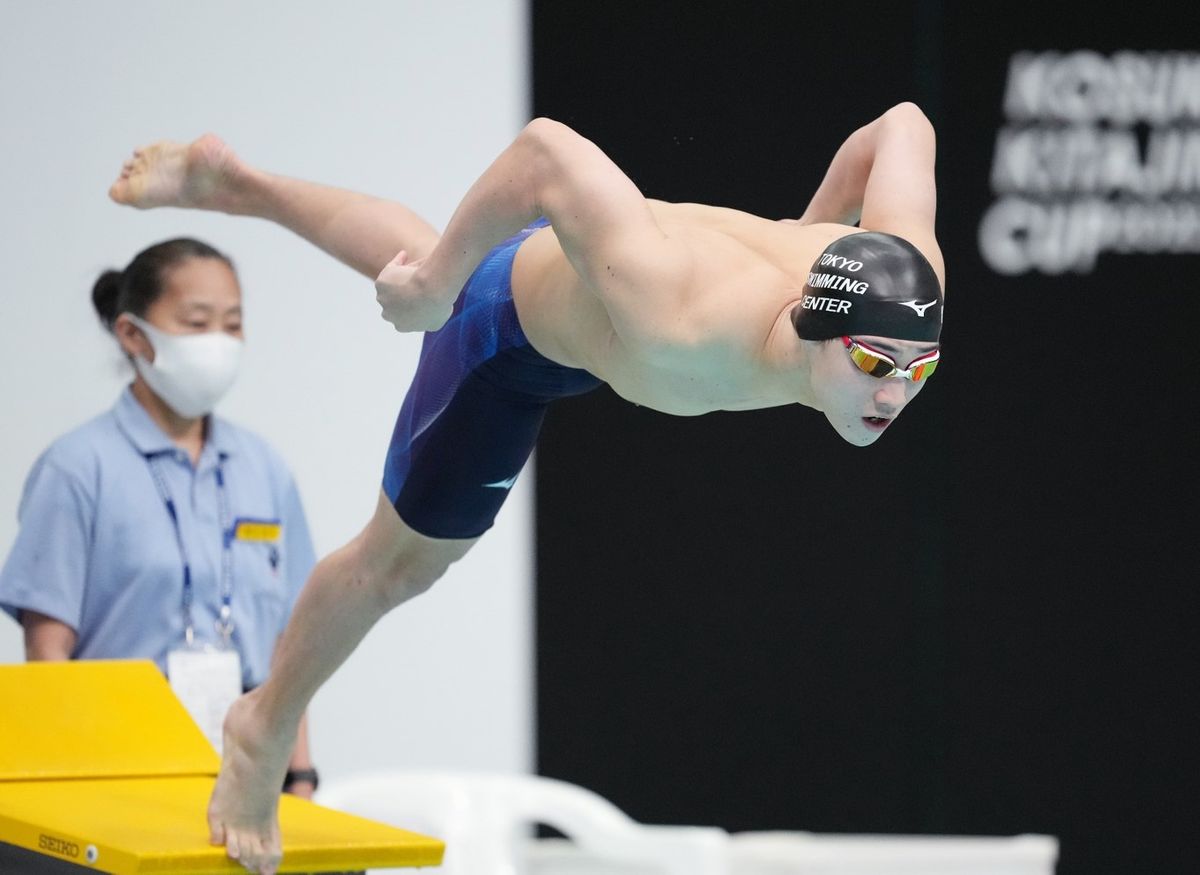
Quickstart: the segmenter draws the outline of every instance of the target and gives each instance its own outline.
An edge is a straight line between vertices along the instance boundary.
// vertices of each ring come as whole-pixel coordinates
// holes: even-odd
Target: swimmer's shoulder
[[[719,231],[732,232],[736,234],[745,233],[752,228],[770,224],[769,220],[741,210],[692,202],[671,202],[650,199],[646,200],[659,224],[673,224]]]
[[[791,219],[769,219],[743,210],[697,203],[677,203],[649,200],[650,206],[660,224],[665,226],[676,225],[692,230],[710,231],[726,235],[752,249],[773,251],[781,247],[793,247],[819,243],[818,251],[835,239],[860,231],[858,227],[831,223],[807,224]]]
[[[825,248],[835,240],[861,231],[858,227],[831,223],[805,224],[792,220],[774,220],[736,209],[698,204],[662,204],[656,214],[666,234],[677,230],[690,238],[698,259],[721,271],[745,271],[751,262],[760,262],[787,277],[803,277]]]
[[[695,203],[648,200],[657,220],[664,226],[674,224],[694,231],[715,233],[725,235],[787,270],[795,270],[798,264],[807,269],[825,247],[837,239],[867,230],[883,231],[904,238],[919,250],[932,265],[944,288],[945,284],[944,259],[932,228],[925,223],[892,223],[886,228],[863,227],[834,223],[802,223],[796,220],[773,220],[737,209]]]

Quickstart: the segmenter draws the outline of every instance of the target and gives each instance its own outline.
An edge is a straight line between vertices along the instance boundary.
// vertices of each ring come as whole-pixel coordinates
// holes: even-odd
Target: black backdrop
[[[1070,4],[896,2],[882,6],[815,4],[590,3],[543,0],[533,3],[534,111],[566,122],[601,145],[649,196],[732,206],[771,217],[799,215],[844,136],[899,100],[918,101],[939,132],[939,226],[950,285],[943,368],[898,425],[869,450],[844,445],[818,414],[800,408],[677,419],[628,405],[605,388],[552,408],[538,450],[538,751],[540,772],[594,788],[643,822],[716,824],[727,828],[975,834],[1051,833],[1062,839],[1061,873],[1194,872],[1197,853],[1193,752],[1198,726],[1188,707],[1197,665],[1191,500],[1197,444],[1191,422],[1197,406],[1196,255],[1102,255],[1092,273],[998,275],[984,263],[975,237],[993,196],[988,183],[1010,57],[1017,51],[1190,49],[1195,11],[1126,13]]]

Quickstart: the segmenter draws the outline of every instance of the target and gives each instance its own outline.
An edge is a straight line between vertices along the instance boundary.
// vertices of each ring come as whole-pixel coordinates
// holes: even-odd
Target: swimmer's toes
[[[214,846],[221,846],[226,844],[226,831],[223,823],[212,814],[211,810],[208,814],[208,822],[210,835],[209,840],[210,844]]]
[[[132,170],[123,170],[117,180],[109,187],[108,194],[110,199],[119,204],[138,207],[142,206],[138,201],[138,194],[135,188],[136,180]]]
[[[263,836],[250,831],[237,838],[238,853],[236,857],[226,849],[230,857],[238,860],[246,870],[263,875],[274,875],[281,860],[281,854],[272,847],[272,842],[269,836]]]
[[[183,147],[178,144],[162,142],[135,150],[132,157],[123,162],[118,178],[109,189],[109,197],[117,203],[144,209],[178,202],[179,197]]]

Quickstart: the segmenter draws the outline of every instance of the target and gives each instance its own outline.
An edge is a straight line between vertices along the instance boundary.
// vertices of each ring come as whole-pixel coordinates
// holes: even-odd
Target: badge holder
[[[240,657],[231,640],[233,629],[228,607],[223,605],[216,625],[219,633],[219,645],[201,644],[195,640],[194,629],[189,621],[186,627],[184,647],[170,651],[167,657],[167,673],[171,688],[219,755],[223,750],[223,725],[226,714],[233,703],[242,693],[242,671]]]

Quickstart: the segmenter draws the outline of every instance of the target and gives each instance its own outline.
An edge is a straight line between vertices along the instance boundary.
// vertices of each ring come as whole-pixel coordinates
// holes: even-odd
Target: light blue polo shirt
[[[56,440],[38,459],[26,481],[18,513],[20,531],[0,574],[0,607],[19,620],[20,610],[34,610],[68,624],[79,636],[73,659],[149,658],[165,671],[167,653],[183,644],[183,563],[173,524],[150,467],[152,457],[174,504],[191,569],[195,634],[199,642],[216,642],[223,543],[217,465],[223,472],[227,518],[281,523],[279,541],[233,539],[231,543],[233,640],[242,657],[244,685],[257,686],[267,675],[274,646],[315,559],[297,488],[282,459],[260,438],[217,417],[210,418],[208,437],[197,465],[164,434],[127,388],[113,409]]]

